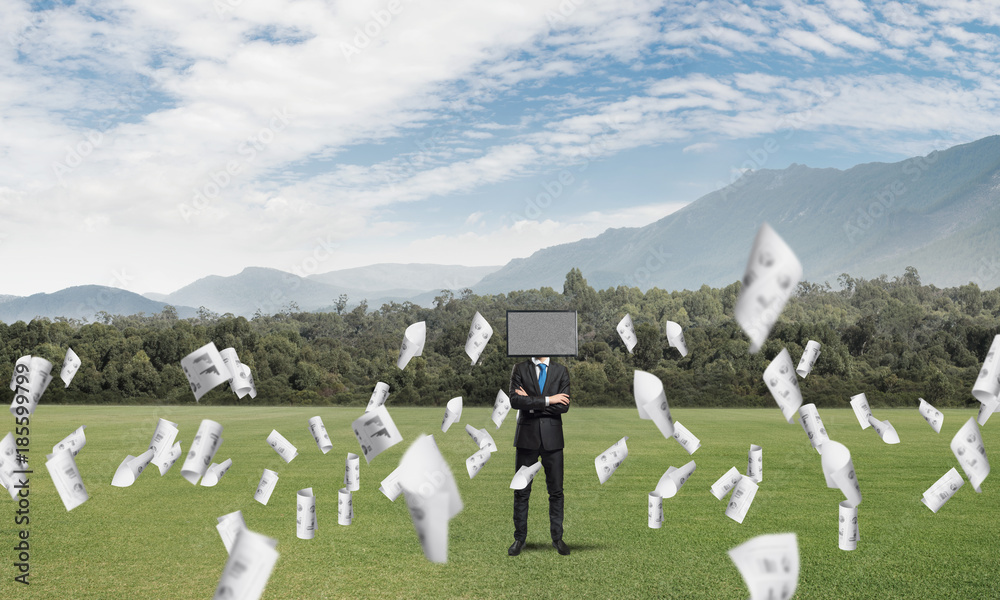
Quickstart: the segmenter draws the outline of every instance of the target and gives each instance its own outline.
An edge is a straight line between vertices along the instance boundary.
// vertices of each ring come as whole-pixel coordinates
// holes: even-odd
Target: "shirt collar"
[[[535,366],[536,366],[540,364],[545,364],[547,368],[548,366],[549,368],[549,360],[551,359],[544,360],[546,361],[541,361],[534,357],[530,358]]]

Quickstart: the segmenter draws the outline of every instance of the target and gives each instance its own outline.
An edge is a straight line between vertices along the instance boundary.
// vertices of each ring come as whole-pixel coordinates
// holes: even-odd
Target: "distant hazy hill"
[[[473,286],[489,273],[499,270],[502,266],[470,267],[457,265],[405,264],[384,263],[355,268],[333,271],[308,277],[314,280],[338,287],[352,289],[362,292],[375,292],[382,293],[390,289],[410,291],[414,294],[436,290],[438,296],[441,289],[450,289],[456,291]]]
[[[166,303],[154,301],[137,294],[117,288],[93,285],[86,285],[67,288],[50,294],[41,293],[25,297],[14,297],[10,300],[0,302],[0,321],[11,323],[21,320],[27,322],[38,316],[51,318],[60,317],[93,320],[96,314],[103,311],[113,315],[128,315],[142,313],[149,315],[161,313]],[[192,307],[176,306],[178,315],[183,318],[195,316],[196,312]]]
[[[342,294],[346,294],[352,307],[365,299],[371,308],[378,308],[385,302],[422,301],[440,294],[441,289],[459,290],[478,282],[485,274],[499,267],[473,267],[419,264],[377,264],[371,266],[334,271],[304,278],[277,269],[250,267],[231,277],[208,276],[165,296],[145,294],[176,305],[203,306],[221,314],[228,312],[249,317],[259,309],[266,314],[277,312],[294,302],[300,310],[310,311],[331,308]]]
[[[479,294],[550,286],[560,291],[567,272],[577,266],[595,289],[624,284],[642,288],[695,289],[704,284],[719,286],[741,279],[754,235],[763,222],[769,222],[799,255],[807,281],[834,283],[841,272],[868,278],[884,274],[901,274],[907,265],[917,267],[923,281],[944,287],[974,282],[987,289],[1000,285],[1000,136],[991,137],[896,163],[869,163],[843,171],[794,165],[782,170],[763,170],[747,174],[733,185],[709,194],[661,220],[644,227],[609,230],[597,237],[539,250],[528,258],[514,260],[473,287]]]
[[[222,314],[229,312],[238,315],[251,316],[259,309],[265,314],[272,314],[295,302],[301,310],[311,310],[332,304],[340,292],[331,286],[276,269],[249,267],[237,275],[225,277],[215,275],[202,278],[168,295],[167,302],[198,307],[204,306],[213,311]]]
[[[0,295],[0,303],[2,303],[19,298],[19,296],[13,295]]]

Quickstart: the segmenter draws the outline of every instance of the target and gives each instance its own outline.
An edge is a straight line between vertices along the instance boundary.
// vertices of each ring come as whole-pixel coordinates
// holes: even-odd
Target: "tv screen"
[[[577,312],[573,311],[507,311],[507,355],[511,357],[534,356],[538,357],[553,356],[576,356],[578,351]]]

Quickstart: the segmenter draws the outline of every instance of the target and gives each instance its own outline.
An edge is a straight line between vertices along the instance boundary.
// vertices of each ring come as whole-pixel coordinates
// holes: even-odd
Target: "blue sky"
[[[91,283],[166,293],[209,274],[230,275],[252,265],[313,274],[381,262],[498,265],[548,246],[596,235],[607,228],[644,226],[733,181],[746,169],[783,168],[793,163],[840,168],[871,161],[894,161],[994,134],[1000,129],[999,14],[988,0],[919,0],[915,1],[797,0],[668,2],[575,0],[455,4],[436,0],[205,0],[30,3],[12,0],[0,8],[0,259],[18,274],[6,279],[0,293],[23,295]]]

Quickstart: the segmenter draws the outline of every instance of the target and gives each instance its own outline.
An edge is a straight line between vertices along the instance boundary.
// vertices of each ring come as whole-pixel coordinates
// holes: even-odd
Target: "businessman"
[[[515,365],[512,372],[509,395],[512,407],[520,410],[514,436],[515,456],[515,472],[522,466],[531,466],[540,458],[544,470],[549,499],[550,531],[554,546],[561,555],[570,555],[570,550],[563,541],[563,449],[564,445],[561,416],[569,410],[569,373],[565,366],[550,362],[548,357],[536,358]],[[514,491],[514,542],[507,552],[514,557],[520,553],[526,540],[528,508],[531,488],[531,483],[524,489]]]

